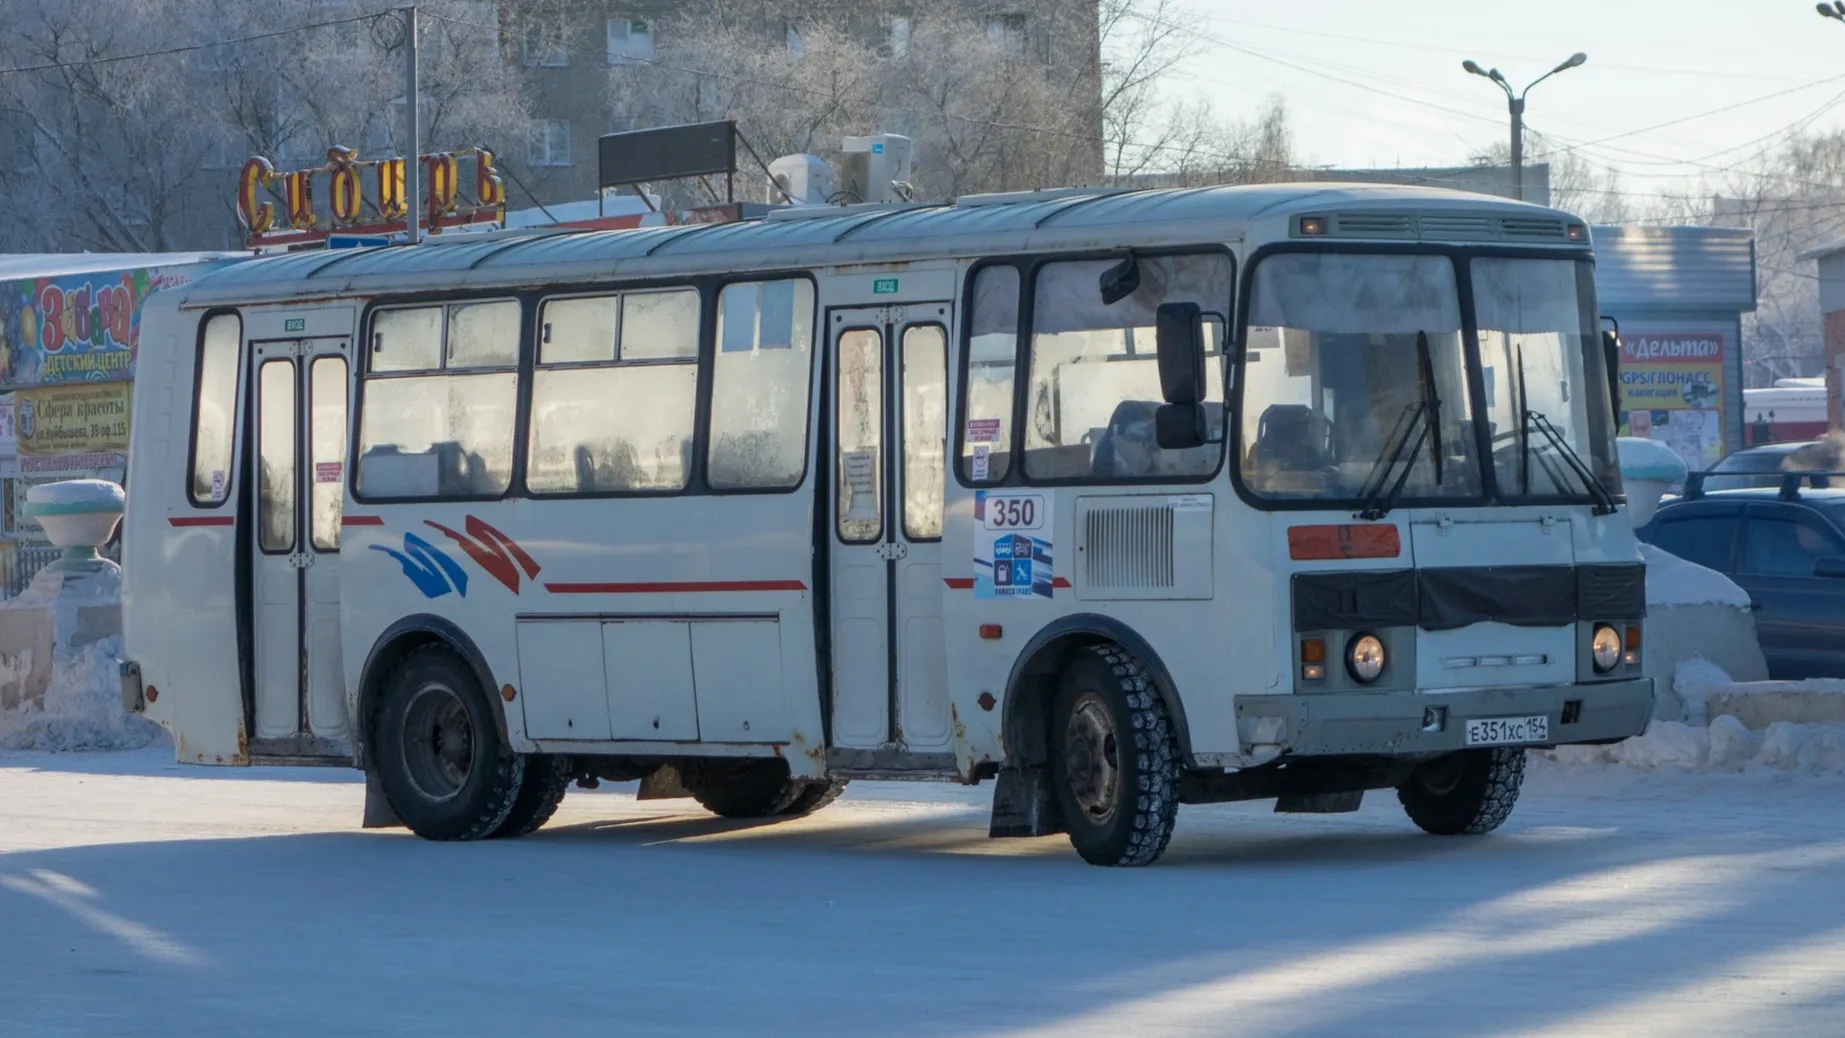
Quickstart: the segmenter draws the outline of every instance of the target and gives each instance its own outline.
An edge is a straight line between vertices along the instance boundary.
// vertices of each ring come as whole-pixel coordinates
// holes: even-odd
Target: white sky
[[[1529,129],[1581,150],[1594,164],[1621,170],[1624,189],[1639,195],[1683,187],[1702,172],[1720,178],[1722,169],[1750,159],[1799,124],[1821,129],[1845,124],[1845,24],[1822,19],[1808,0],[1452,0],[1190,0],[1209,37],[1172,78],[1173,94],[1204,93],[1225,116],[1248,117],[1268,95],[1280,95],[1290,110],[1298,158],[1309,165],[1353,167],[1460,164],[1473,152],[1509,135],[1505,97],[1494,84],[1461,70],[1465,57],[1502,70],[1518,89],[1580,49],[1590,55],[1587,65],[1558,74],[1531,91],[1526,116]]]

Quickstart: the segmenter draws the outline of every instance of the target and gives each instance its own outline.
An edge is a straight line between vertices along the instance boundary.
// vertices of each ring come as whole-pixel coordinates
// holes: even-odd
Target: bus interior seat
[[[1278,477],[1322,473],[1334,464],[1328,448],[1332,428],[1325,418],[1309,406],[1301,404],[1274,404],[1265,409],[1259,421],[1255,441],[1250,448],[1250,467],[1260,480],[1278,489],[1284,489],[1274,483]]]

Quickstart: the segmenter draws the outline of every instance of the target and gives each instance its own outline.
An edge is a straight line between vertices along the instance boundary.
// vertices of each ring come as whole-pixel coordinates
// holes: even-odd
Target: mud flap
[[[1059,808],[1052,793],[1047,769],[1040,765],[1021,768],[1006,767],[1000,770],[997,777],[989,836],[994,838],[1046,836],[1066,832]]]
[[[404,827],[404,823],[399,818],[390,804],[374,771],[367,770],[365,774],[366,780],[362,824],[362,828],[368,829]]]
[[[660,766],[643,778],[636,796],[636,800],[648,800],[688,798],[692,795],[684,786],[679,766],[669,763]]]

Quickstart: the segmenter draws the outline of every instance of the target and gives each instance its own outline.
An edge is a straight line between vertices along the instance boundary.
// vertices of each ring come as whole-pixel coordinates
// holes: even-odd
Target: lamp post
[[[1525,108],[1525,97],[1531,89],[1546,79],[1558,73],[1584,64],[1587,60],[1586,53],[1578,52],[1525,87],[1523,91],[1515,92],[1498,68],[1484,69],[1472,59],[1463,61],[1463,67],[1466,72],[1489,79],[1503,90],[1507,98],[1511,121],[1511,162],[1513,174],[1514,196],[1523,201],[1522,165],[1523,151],[1523,116]],[[1845,20],[1845,0],[1838,0],[1840,20]],[[1830,9],[1821,4],[1822,11]]]

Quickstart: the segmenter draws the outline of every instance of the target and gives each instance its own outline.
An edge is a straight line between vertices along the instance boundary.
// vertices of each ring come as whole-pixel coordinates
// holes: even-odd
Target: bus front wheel
[[[1140,661],[1120,646],[1099,643],[1078,651],[1064,670],[1052,714],[1050,748],[1053,784],[1072,844],[1085,861],[1104,866],[1137,866],[1151,864],[1165,851],[1176,818],[1179,771],[1177,742],[1166,707]]]
[[[1527,760],[1522,746],[1457,751],[1422,763],[1398,789],[1399,800],[1410,819],[1427,832],[1437,835],[1481,835],[1497,829],[1509,817],[1518,797]]]
[[[445,648],[430,646],[410,652],[389,676],[375,719],[372,738],[379,780],[397,817],[418,836],[437,841],[473,840],[491,836],[508,821],[521,790],[526,761],[501,743],[487,696],[470,668]]]

